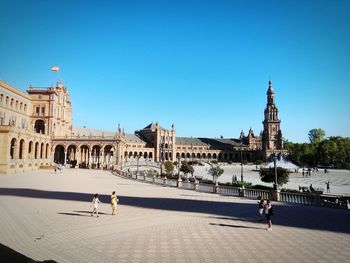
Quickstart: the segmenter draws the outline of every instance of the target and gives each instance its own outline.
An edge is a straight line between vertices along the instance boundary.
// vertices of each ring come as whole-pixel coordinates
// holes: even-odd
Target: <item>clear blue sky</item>
[[[0,0],[0,79],[24,91],[29,86],[49,86],[59,78],[68,86],[73,107],[73,124],[107,130],[115,130],[119,121],[128,133],[157,121],[165,128],[171,128],[171,124],[175,123],[178,136],[238,138],[242,128],[246,133],[251,126],[257,134],[262,130],[263,111],[266,104],[267,83],[270,74],[276,94],[276,102],[280,112],[282,132],[286,139],[296,142],[308,141],[307,134],[311,128],[323,128],[328,136],[350,136],[350,1],[342,0],[318,1],[157,1],[62,1],[40,0],[34,1]],[[60,77],[50,70],[51,66],[61,66]]]

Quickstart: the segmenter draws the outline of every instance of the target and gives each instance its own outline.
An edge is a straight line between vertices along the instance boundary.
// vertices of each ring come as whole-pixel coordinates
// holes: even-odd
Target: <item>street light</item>
[[[137,158],[137,166],[136,177],[138,175],[139,169],[139,162],[140,156],[138,153]]]
[[[277,190],[278,186],[277,175],[277,168],[276,163],[277,157],[275,153],[273,156],[274,167],[274,171],[275,179],[274,189]]]
[[[117,140],[116,143],[117,143],[116,156],[116,167],[120,166],[119,165],[119,142],[121,141]],[[122,167],[121,168],[122,170]]]
[[[128,161],[128,154],[129,156],[128,149],[128,145],[126,145],[126,164]]]
[[[241,166],[241,183],[243,183],[243,164],[242,153],[242,149],[243,145],[242,144],[242,140],[241,142],[240,148],[240,152]]]
[[[160,174],[162,177],[163,170],[162,172],[163,160],[163,151],[164,143],[160,143]]]

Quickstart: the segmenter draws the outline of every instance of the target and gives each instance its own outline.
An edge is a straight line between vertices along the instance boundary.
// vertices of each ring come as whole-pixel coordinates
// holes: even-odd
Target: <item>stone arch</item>
[[[246,157],[247,161],[247,162],[251,162],[252,157],[251,159],[251,153],[247,153]]]
[[[229,160],[232,161],[233,161],[233,153],[230,153],[229,156]]]
[[[37,159],[38,158],[39,144],[39,142],[37,142],[35,143],[34,158]]]
[[[176,159],[179,159],[180,157],[180,153],[178,151],[176,154]]]
[[[147,160],[148,156],[147,152],[144,152],[143,157],[145,160],[146,158]]]
[[[202,153],[202,158],[205,159],[206,159],[206,153]]]
[[[34,130],[36,133],[45,134],[45,121],[40,119],[35,121]]]
[[[136,150],[133,154],[133,158],[137,158],[137,153]]]
[[[19,159],[24,159],[24,151],[25,143],[24,139],[22,139],[20,140],[19,149]]]
[[[73,168],[77,165],[77,149],[78,149],[76,145],[74,144],[72,144],[67,147],[67,153],[66,155],[67,163],[71,165],[69,166]]]
[[[60,144],[55,147],[54,156],[54,162],[58,164],[64,164],[65,153],[65,149],[63,145]]]
[[[198,152],[196,158],[199,159],[201,158],[201,154],[199,153]]]
[[[44,144],[45,143],[41,143],[40,150],[40,159],[44,158],[43,157],[44,145]]]
[[[169,156],[168,152],[165,152],[165,160],[169,160]]]
[[[153,157],[153,153],[151,152],[149,152],[148,157],[150,159],[154,158]]]
[[[91,168],[100,168],[101,161],[100,157],[101,157],[102,150],[101,152],[101,145],[97,144],[98,145],[93,145],[91,153],[91,158],[92,162],[91,164]]]
[[[183,158],[185,158],[185,153],[183,151],[181,154],[181,158],[185,159]]]
[[[210,153],[208,153],[208,159],[211,159],[212,158],[212,154]]]
[[[45,155],[45,159],[48,159],[49,145],[49,143],[47,143],[46,146]]]
[[[221,153],[218,154],[218,158],[221,162],[223,159],[223,154]]]
[[[16,138],[14,138],[11,140],[10,149],[10,159],[15,159],[15,151],[17,146],[17,142]]]
[[[88,168],[90,164],[89,155],[90,157],[90,149],[88,145],[84,144],[79,147],[80,153],[80,159],[79,168]]]
[[[113,155],[114,149],[113,145],[108,144],[104,146],[103,151],[103,157],[102,164],[103,162],[104,169],[109,169],[111,165],[113,162]],[[120,156],[117,156],[115,157],[119,159],[119,157]],[[119,162],[121,160],[118,160],[118,161]],[[117,160],[116,161],[117,163]]]
[[[187,152],[186,157],[186,158],[190,158],[191,157],[189,152],[188,154]]]
[[[33,141],[30,141],[28,145],[28,158],[31,159],[33,158],[33,153],[32,155],[33,151]]]
[[[217,159],[217,154],[215,153],[213,153],[213,159]]]

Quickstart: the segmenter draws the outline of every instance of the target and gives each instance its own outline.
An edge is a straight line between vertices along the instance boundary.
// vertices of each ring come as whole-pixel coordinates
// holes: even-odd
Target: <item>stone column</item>
[[[81,157],[79,149],[77,147],[76,152],[76,159],[77,163],[76,161],[76,167],[74,168],[79,168],[80,160],[81,162]]]
[[[272,201],[279,201],[280,199],[280,190],[278,189],[273,189],[271,192],[271,197]]]
[[[66,164],[67,154],[67,150],[65,150],[64,153],[64,159],[63,166],[67,165]]]

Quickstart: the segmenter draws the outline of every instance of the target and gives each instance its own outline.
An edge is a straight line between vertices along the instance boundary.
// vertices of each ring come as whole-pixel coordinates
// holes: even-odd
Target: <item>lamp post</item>
[[[244,180],[243,179],[243,166],[242,151],[242,146],[243,148],[242,141],[240,147],[240,152],[241,166],[241,182],[242,184]]]
[[[139,169],[139,162],[140,156],[138,153],[137,158],[137,166],[136,177],[138,175]]]
[[[275,178],[274,189],[277,190],[278,188],[277,173],[277,168],[276,163],[277,157],[275,153],[273,157],[274,167],[274,172]]]
[[[163,151],[164,143],[160,143],[160,174],[162,177],[163,169],[162,171],[163,161]]]
[[[128,149],[128,145],[126,145],[126,164],[128,161],[128,154],[129,156]]]
[[[121,141],[117,140],[116,143],[117,143],[116,156],[116,167],[120,166],[119,165],[119,142]]]
[[[193,166],[193,160],[194,162],[193,157],[193,153],[194,155],[193,150],[193,145],[191,142],[191,158],[192,164]]]

